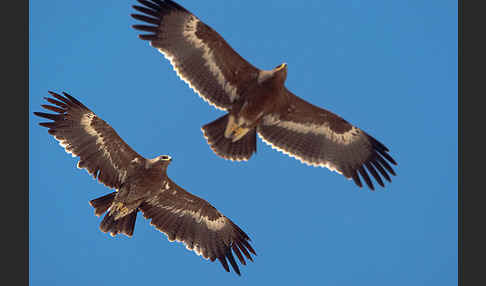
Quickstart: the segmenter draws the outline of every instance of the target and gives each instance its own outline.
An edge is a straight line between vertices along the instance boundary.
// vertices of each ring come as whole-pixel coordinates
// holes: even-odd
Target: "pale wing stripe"
[[[118,166],[111,156],[110,152],[107,147],[101,135],[93,128],[90,125],[92,121],[96,116],[94,113],[90,112],[89,113],[85,113],[81,119],[80,124],[84,131],[85,131],[90,135],[96,138],[95,146],[87,146],[93,143],[86,139],[87,143],[86,149],[91,149],[96,150],[97,155],[101,151],[104,158],[106,158],[114,170],[117,174],[117,180],[123,183],[125,181],[127,174],[127,170]],[[78,157],[82,155],[77,152],[73,150],[76,148],[70,148],[72,139],[70,138],[61,138],[67,136],[63,134],[52,136],[57,140],[59,144],[65,151],[73,157]],[[77,165],[77,169],[84,169],[90,174],[91,174],[87,167],[80,167],[79,164],[84,158],[80,158]],[[125,151],[122,148],[120,151],[121,152]]]
[[[301,123],[296,123],[296,122],[280,120],[277,116],[270,114],[263,117],[262,124],[270,126],[275,125],[296,132],[303,134],[310,133],[323,135],[331,141],[344,145],[348,145],[357,141],[361,139],[359,135],[361,133],[360,129],[359,129],[354,126],[348,131],[341,134],[338,134],[331,129],[327,126],[323,124]]]
[[[291,153],[269,141],[264,137],[261,132],[257,133],[261,140],[271,147],[271,148],[281,152],[284,154],[288,155],[290,157],[294,158],[303,163],[310,166],[321,167],[325,167],[332,171],[334,171],[342,175],[343,173],[337,169],[337,167],[329,162],[323,163],[322,162],[318,163],[309,161],[306,159],[298,155]]]
[[[203,58],[207,61],[206,65],[214,76],[216,77],[218,82],[220,85],[230,97],[231,103],[238,99],[237,88],[226,80],[220,68],[216,65],[213,53],[207,45],[200,39],[196,36],[197,26],[200,22],[195,16],[191,15],[188,19],[185,26],[184,34],[198,49],[202,49],[204,51]]]
[[[154,208],[163,209],[170,212],[170,216],[182,217],[187,216],[191,217],[193,219],[193,223],[197,228],[199,224],[204,224],[208,230],[216,232],[224,228],[227,224],[227,219],[222,215],[216,220],[212,221],[205,217],[201,215],[201,210],[197,211],[187,210],[182,209],[169,205],[160,205],[160,196],[155,196],[146,202]],[[203,246],[199,244],[201,238],[196,237],[201,234],[199,230],[194,233],[195,236],[192,247],[184,240],[177,237],[173,240],[169,239],[167,232],[163,230],[157,225],[153,222],[157,220],[152,217],[150,224],[156,228],[160,232],[164,233],[168,240],[168,241],[172,242],[176,241],[184,244],[187,250],[194,251],[197,255],[202,257],[207,260],[209,257],[204,256],[201,249]]]
[[[262,126],[274,126],[302,134],[310,133],[324,136],[331,141],[337,144],[348,145],[360,139],[357,135],[360,131],[359,129],[353,126],[350,130],[342,134],[337,134],[331,130],[328,126],[309,123],[298,123],[280,120],[277,116],[270,114],[262,118]],[[304,158],[303,156],[286,151],[283,146],[279,146],[275,143],[271,142],[272,138],[266,138],[264,134],[258,129],[258,134],[262,141],[264,142],[274,149],[294,158],[307,165],[319,167],[325,167],[340,174],[344,174],[338,170],[338,166],[334,165],[329,161],[325,162],[316,162],[321,158]]]
[[[196,33],[198,23],[204,24],[200,22],[198,18],[192,15],[188,15],[185,19],[184,25],[182,25],[182,33],[185,38],[179,39],[173,38],[174,43],[177,41],[185,41],[189,43],[179,43],[172,46],[184,46],[186,45],[198,50],[202,54],[205,70],[213,76],[215,81],[221,89],[229,98],[231,103],[232,102],[239,98],[237,89],[238,88],[225,79],[224,75],[220,68],[217,64],[212,51],[202,40],[197,37]],[[152,46],[158,49],[171,64],[174,70],[181,80],[182,80],[204,100],[209,104],[220,110],[227,110],[228,108],[212,101],[210,96],[206,96],[204,92],[201,88],[202,84],[192,80],[187,72],[185,72],[183,66],[185,58],[182,58],[176,51],[172,51],[168,48],[161,48],[156,46],[159,41],[151,42]],[[172,17],[169,15],[165,17]]]
[[[127,169],[120,166],[114,161],[112,157],[109,149],[103,138],[103,134],[99,133],[93,128],[91,127],[91,123],[97,115],[91,112],[89,113],[85,113],[81,119],[80,123],[84,130],[90,135],[96,138],[96,143],[99,147],[97,148],[102,151],[103,157],[107,159],[115,172],[117,172],[118,180],[123,183],[125,181],[127,173]],[[120,149],[116,151],[118,151],[121,155],[124,151],[120,145]]]

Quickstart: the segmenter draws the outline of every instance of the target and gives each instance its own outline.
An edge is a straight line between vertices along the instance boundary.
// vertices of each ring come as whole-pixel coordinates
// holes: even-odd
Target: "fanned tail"
[[[202,129],[204,135],[210,147],[217,155],[229,160],[236,161],[247,161],[256,151],[256,128],[252,128],[244,137],[233,143],[231,139],[224,136],[225,129],[228,122],[229,114],[227,114],[203,126]]]
[[[119,233],[126,234],[129,238],[133,235],[138,209],[120,218],[116,219],[115,218],[118,212],[108,212],[104,217],[100,225],[100,230],[104,232],[110,232],[111,235],[114,236]],[[116,195],[116,192],[114,192],[96,199],[90,201],[90,205],[95,208],[95,214],[99,216],[106,212],[112,205],[114,199]]]

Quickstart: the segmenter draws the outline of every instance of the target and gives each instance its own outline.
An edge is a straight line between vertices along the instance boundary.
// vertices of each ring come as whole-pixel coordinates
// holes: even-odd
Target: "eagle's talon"
[[[232,142],[235,142],[239,140],[247,134],[250,130],[249,128],[239,127],[237,127],[236,130],[233,131],[232,136]]]

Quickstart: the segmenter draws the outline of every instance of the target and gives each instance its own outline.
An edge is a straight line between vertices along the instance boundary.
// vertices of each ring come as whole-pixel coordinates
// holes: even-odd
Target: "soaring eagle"
[[[226,159],[238,161],[247,161],[256,150],[256,133],[266,143],[276,149],[309,165],[326,167],[343,175],[348,179],[352,178],[358,186],[363,187],[358,172],[369,187],[374,190],[368,171],[383,188],[383,178],[391,182],[389,174],[396,175],[389,163],[396,165],[395,161],[388,153],[387,147],[363,131],[331,112],[313,105],[296,96],[284,86],[287,74],[287,64],[283,63],[271,70],[262,70],[255,67],[243,58],[215,31],[182,6],[170,0],[138,0],[143,6],[134,5],[133,8],[144,14],[132,14],[133,18],[143,21],[146,25],[133,25],[135,29],[149,33],[139,35],[140,39],[147,40],[169,60],[179,77],[183,80],[208,103],[228,113],[216,120],[203,126],[202,130],[209,145],[216,154]]]
[[[122,140],[113,128],[75,98],[63,92],[63,96],[53,92],[49,92],[54,98],[45,97],[46,100],[55,105],[41,105],[46,109],[56,112],[56,114],[33,112],[38,116],[54,121],[39,124],[50,129],[47,131],[57,139],[67,152],[80,157],[78,168],[84,168],[96,179],[107,187],[116,189],[115,192],[90,201],[98,217],[107,211],[100,225],[101,232],[109,232],[113,236],[119,233],[132,237],[138,211],[140,210],[145,218],[151,219],[151,224],[166,235],[170,241],[176,240],[184,243],[187,248],[212,261],[218,259],[227,272],[229,272],[228,261],[239,276],[240,271],[232,253],[234,252],[242,264],[246,265],[243,255],[253,262],[250,252],[257,255],[249,243],[250,239],[247,234],[210,204],[203,199],[191,194],[176,184],[165,174],[172,159],[169,155],[162,155],[149,160],[141,156]]]

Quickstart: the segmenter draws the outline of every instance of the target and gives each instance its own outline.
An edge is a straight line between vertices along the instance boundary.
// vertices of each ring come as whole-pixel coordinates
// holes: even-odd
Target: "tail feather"
[[[107,213],[100,224],[100,230],[105,233],[110,232],[110,236],[114,236],[120,233],[124,234],[130,237],[133,235],[138,209],[127,215],[115,220],[115,214]]]
[[[108,209],[111,205],[116,195],[116,192],[114,192],[109,194],[90,201],[90,205],[95,208],[95,216],[99,216],[108,210]]]
[[[217,155],[229,160],[236,161],[247,161],[256,151],[256,127],[251,130],[243,137],[234,143],[232,140],[224,136],[225,129],[228,122],[229,113],[217,119],[203,126],[202,129],[204,135],[210,147]]]
[[[112,212],[107,213],[100,224],[100,230],[104,232],[110,232],[111,235],[114,236],[119,233],[125,234],[130,237],[133,235],[135,225],[138,209],[116,220],[115,219],[117,212],[111,213]],[[117,192],[114,192],[96,199],[90,201],[91,206],[95,208],[95,214],[99,216],[106,212],[112,205]]]

